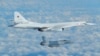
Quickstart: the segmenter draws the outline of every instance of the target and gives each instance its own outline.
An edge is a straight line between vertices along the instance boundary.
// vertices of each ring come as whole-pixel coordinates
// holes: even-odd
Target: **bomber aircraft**
[[[72,42],[68,40],[64,40],[52,41],[47,41],[45,37],[43,36],[42,35],[42,39],[43,41],[39,44],[43,46],[54,47],[59,47],[65,44],[69,44],[72,43]]]
[[[75,26],[89,25],[96,25],[93,23],[88,23],[85,21],[71,22],[55,23],[39,23],[26,20],[20,13],[16,11],[15,13],[14,11],[14,24],[13,25],[9,25],[9,27],[21,28],[25,29],[24,28],[28,29],[32,29],[37,30],[41,32],[48,31],[64,31],[64,29]]]

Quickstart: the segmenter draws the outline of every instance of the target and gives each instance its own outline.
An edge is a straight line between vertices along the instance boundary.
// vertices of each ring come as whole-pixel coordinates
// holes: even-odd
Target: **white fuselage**
[[[74,25],[84,25],[85,22],[67,22],[67,23],[47,23],[48,24],[34,23],[34,22],[20,23],[15,25],[14,27],[16,27],[16,28],[39,28],[39,27],[41,28],[41,27],[54,27],[55,25],[56,27],[58,26],[59,27],[59,26],[65,26],[68,27],[68,26],[74,26]],[[57,25],[57,26],[56,25]]]

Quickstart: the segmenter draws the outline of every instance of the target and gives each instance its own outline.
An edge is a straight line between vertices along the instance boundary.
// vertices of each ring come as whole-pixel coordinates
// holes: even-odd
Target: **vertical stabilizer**
[[[29,22],[18,12],[14,12],[14,22],[17,23],[22,23]]]
[[[46,42],[46,40],[44,36],[42,36],[43,43],[44,42]]]

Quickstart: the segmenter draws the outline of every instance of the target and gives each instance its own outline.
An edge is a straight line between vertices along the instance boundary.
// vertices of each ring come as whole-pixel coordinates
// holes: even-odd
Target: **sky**
[[[0,0],[0,56],[100,56],[100,0]],[[20,29],[8,27],[8,25],[14,24],[13,23],[13,21],[10,21],[14,19],[14,12],[17,11],[21,13],[27,20],[30,20],[35,22],[46,23],[51,23],[66,22],[81,21],[85,21],[94,23],[97,25],[91,26],[86,26],[74,27],[65,29],[65,31],[61,32],[44,32],[42,33],[32,29]],[[51,41],[54,40],[64,40],[62,39],[68,40],[72,42],[71,44],[61,45],[63,46],[51,48],[46,46],[41,46],[40,43],[42,41],[41,38],[42,36],[46,36],[46,39]]]

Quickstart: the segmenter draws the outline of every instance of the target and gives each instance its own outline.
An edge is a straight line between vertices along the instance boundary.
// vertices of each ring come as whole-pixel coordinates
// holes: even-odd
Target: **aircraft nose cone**
[[[85,23],[88,25],[96,25],[93,23]]]

